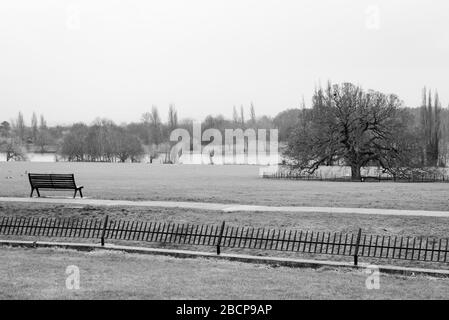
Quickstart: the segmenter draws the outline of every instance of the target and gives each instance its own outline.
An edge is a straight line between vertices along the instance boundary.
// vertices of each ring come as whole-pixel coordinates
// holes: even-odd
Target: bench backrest
[[[71,189],[76,188],[76,186],[73,174],[40,174],[28,173],[30,183],[33,188],[61,189]]]

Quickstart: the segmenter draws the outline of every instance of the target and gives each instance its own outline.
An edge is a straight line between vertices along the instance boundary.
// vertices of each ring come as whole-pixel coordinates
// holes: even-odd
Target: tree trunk
[[[356,163],[352,163],[354,164],[351,164],[351,180],[356,181],[361,181],[361,168],[360,164]]]

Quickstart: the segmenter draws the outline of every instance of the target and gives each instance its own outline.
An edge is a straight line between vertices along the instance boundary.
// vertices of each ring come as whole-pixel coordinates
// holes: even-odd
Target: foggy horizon
[[[0,4],[0,91],[1,121],[14,119],[20,110],[28,123],[33,112],[45,115],[49,125],[69,125],[76,122],[90,123],[96,118],[108,118],[119,124],[140,121],[141,115],[156,105],[164,121],[170,104],[176,105],[180,119],[189,118],[202,121],[208,114],[231,118],[233,108],[243,106],[248,115],[250,103],[254,104],[257,115],[274,116],[282,110],[300,107],[303,98],[309,108],[314,87],[329,80],[334,83],[351,82],[368,89],[397,94],[407,107],[418,107],[421,103],[421,91],[424,86],[439,93],[443,109],[449,105],[449,89],[445,84],[449,46],[449,22],[445,17],[449,4],[443,1],[426,2],[421,0],[409,1],[405,7],[400,1],[302,1],[286,1],[281,4],[274,1],[194,1],[187,4],[177,0],[160,3],[109,1],[42,1],[38,3],[28,0]]]

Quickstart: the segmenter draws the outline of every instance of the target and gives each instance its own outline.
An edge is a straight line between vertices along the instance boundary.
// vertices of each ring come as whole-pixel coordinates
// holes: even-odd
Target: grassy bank
[[[265,266],[221,261],[197,259],[181,259],[166,257],[95,251],[87,253],[68,250],[0,248],[0,297],[4,299],[165,299],[339,299],[442,299],[448,298],[449,280],[424,277],[409,277],[381,275],[379,290],[367,290],[365,283],[368,275],[362,271],[323,269],[316,270],[308,269],[273,268]],[[66,288],[66,268],[70,265],[76,265],[80,271],[80,290],[70,290]]]

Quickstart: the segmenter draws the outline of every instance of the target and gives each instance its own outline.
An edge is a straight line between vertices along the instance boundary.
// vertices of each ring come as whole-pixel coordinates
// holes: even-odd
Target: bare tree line
[[[447,109],[443,109],[437,93],[423,89],[422,105],[417,108],[406,108],[397,96],[373,91],[366,91],[349,83],[334,85],[329,83],[326,88],[319,88],[314,91],[311,108],[306,108],[304,98],[300,107],[285,110],[273,117],[256,115],[255,107],[252,101],[248,107],[248,119],[243,105],[232,108],[232,118],[228,119],[221,115],[208,115],[202,122],[202,129],[216,128],[224,134],[224,130],[231,128],[278,129],[281,144],[285,143],[284,154],[293,167],[314,171],[319,165],[348,165],[352,168],[354,180],[360,177],[360,168],[367,165],[376,165],[391,171],[400,170],[397,168],[416,168],[445,166],[448,160],[449,149],[449,113]],[[159,154],[165,154],[164,162],[170,162],[169,150],[173,143],[169,141],[170,132],[176,128],[184,128],[192,134],[193,119],[179,119],[177,109],[173,104],[169,106],[166,121],[163,121],[157,106],[152,106],[150,110],[142,115],[140,121],[127,124],[118,125],[108,119],[98,119],[89,125],[82,123],[77,123],[69,127],[48,127],[44,117],[34,114],[28,127],[21,112],[11,123],[5,121],[0,124],[0,151],[5,152],[8,160],[25,160],[27,148],[32,145],[35,151],[44,152],[50,147],[67,161],[138,162],[146,155],[152,160]]]
[[[11,122],[3,121],[0,125],[0,151],[5,152],[7,161],[12,160],[25,160],[27,150],[26,146],[31,146],[37,147],[39,152],[46,152],[46,147],[54,143],[59,133],[57,128],[48,128],[47,123],[43,115],[40,115],[39,120],[38,119],[36,113],[33,113],[30,127],[26,126],[23,115],[20,111],[16,119],[11,120]]]

